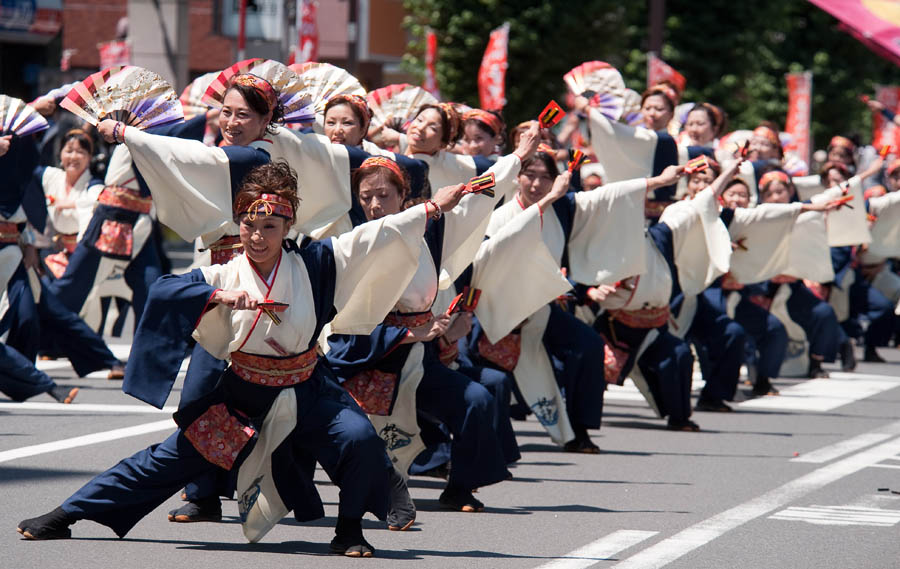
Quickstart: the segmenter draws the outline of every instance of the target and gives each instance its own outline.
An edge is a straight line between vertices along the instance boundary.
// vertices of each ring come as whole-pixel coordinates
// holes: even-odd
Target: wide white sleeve
[[[590,285],[613,283],[626,277],[643,273],[646,269],[646,249],[643,242],[644,222],[644,206],[647,183],[645,177],[631,180],[608,184],[589,192],[580,192],[575,195],[575,211],[572,231],[568,245],[569,274],[577,282]]]
[[[861,180],[857,175],[848,180],[845,187],[853,198],[847,205],[826,213],[826,224],[828,243],[831,247],[853,246],[870,243],[872,238],[868,228],[862,185]],[[844,185],[830,188],[811,197],[810,201],[814,203],[824,203],[842,197],[844,193]]]
[[[821,183],[821,177],[818,175],[810,175],[806,176],[800,176],[792,177],[792,181],[798,193],[798,198],[802,201],[808,200],[813,196],[822,192],[826,189]]]
[[[376,325],[382,322],[387,314],[395,305],[416,271],[426,222],[426,208],[421,204],[402,212],[365,223],[342,235],[331,238],[336,267],[336,279],[334,303],[337,313],[331,323],[332,333],[369,335]]]
[[[674,261],[677,268],[680,286],[686,295],[699,294],[709,286],[714,280],[728,271],[731,252],[731,239],[725,226],[719,217],[718,204],[715,196],[711,188],[707,188],[696,194],[693,199],[680,201],[667,207],[660,218],[660,222],[665,224],[672,230]]]
[[[473,273],[471,286],[482,291],[475,312],[489,341],[495,343],[504,337],[523,321],[543,306],[571,288],[570,284],[563,276],[557,263],[543,241],[541,230],[541,214],[537,205],[533,205],[507,223],[481,245],[473,263]]]
[[[485,235],[491,215],[502,196],[501,186],[508,186],[518,173],[522,164],[516,154],[510,154],[499,159],[486,173],[494,173],[498,190],[492,198],[481,194],[471,194],[464,196],[457,206],[445,214],[440,277],[440,288],[446,288],[472,261]],[[457,180],[457,183],[466,183],[468,178]]]
[[[784,273],[788,266],[790,255],[791,234],[796,220],[801,212],[802,203],[790,204],[762,204],[753,208],[738,208],[734,210],[734,217],[728,228],[731,239],[736,245],[731,255],[730,272],[737,281],[744,284],[760,282]]]
[[[351,191],[350,162],[347,149],[342,145],[333,144],[325,136],[312,133],[296,133],[280,126],[274,134],[267,138],[272,141],[270,153],[273,161],[281,159],[286,161],[298,174],[298,194],[301,200],[297,213],[297,221],[293,227],[298,232],[308,234],[331,223],[350,210],[352,204]]]
[[[201,235],[211,232],[232,219],[232,191],[228,158],[221,148],[207,146],[199,141],[150,134],[135,128],[126,128],[124,136],[127,150],[150,189],[159,220],[177,233],[185,240],[190,241]]]
[[[869,200],[869,212],[877,218],[871,229],[872,241],[869,247],[869,253],[887,258],[900,256],[900,192],[892,192],[882,196],[874,197]]]
[[[613,182],[628,180],[651,175],[658,136],[654,131],[641,127],[634,127],[616,122],[612,122],[595,109],[590,109],[588,114],[590,131],[590,142],[596,156],[606,171],[606,181]]]
[[[821,283],[829,282],[834,279],[834,275],[829,245],[827,239],[825,216],[822,212],[809,211],[799,215],[795,223],[791,236],[788,267],[784,274],[794,277]]]

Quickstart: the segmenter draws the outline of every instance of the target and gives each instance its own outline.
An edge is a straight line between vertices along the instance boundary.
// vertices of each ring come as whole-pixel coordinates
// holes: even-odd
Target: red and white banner
[[[888,145],[892,146],[895,148],[900,148],[900,128],[892,121],[887,119],[879,112],[872,113],[873,121],[873,135],[872,146],[878,149]],[[877,86],[875,91],[876,99],[883,104],[888,109],[895,112],[900,111],[900,86]]]
[[[648,87],[663,81],[669,81],[678,88],[679,92],[683,92],[686,86],[686,81],[685,77],[651,51],[648,55],[648,66],[647,85]]]
[[[790,135],[790,143],[786,145],[785,150],[792,152],[808,164],[810,160],[811,144],[811,114],[812,92],[812,72],[785,74],[788,90],[788,111],[784,131]]]
[[[100,71],[115,66],[122,66],[130,64],[130,46],[126,40],[115,40],[104,42],[97,44],[100,58]]]
[[[292,52],[289,59],[289,64],[311,62],[317,61],[318,55],[318,44],[317,13],[318,3],[314,0],[297,0],[296,11],[296,25],[298,36],[298,41],[297,45]]]
[[[502,110],[506,102],[505,93],[505,74],[508,67],[508,58],[507,54],[509,31],[509,23],[505,23],[491,32],[489,41],[484,54],[478,76],[478,84],[480,103],[480,108],[487,110],[493,110],[498,111]]]
[[[815,5],[831,14],[841,22],[840,28],[850,34],[878,55],[900,66],[900,12],[895,1],[879,0],[809,0]]]
[[[425,67],[423,88],[434,96],[439,100],[441,98],[438,85],[435,66],[437,58],[437,37],[435,32],[430,28],[426,28],[425,37]]]

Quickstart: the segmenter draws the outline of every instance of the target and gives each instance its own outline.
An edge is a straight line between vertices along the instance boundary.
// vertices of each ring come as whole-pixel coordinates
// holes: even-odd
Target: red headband
[[[266,100],[270,111],[276,108],[277,104],[277,96],[273,87],[267,80],[252,74],[240,74],[233,77],[230,85],[239,85],[253,88]]]
[[[493,131],[495,135],[503,132],[503,125],[499,117],[490,112],[479,109],[472,109],[463,115],[463,120],[476,120],[483,123]]]
[[[770,128],[765,126],[760,126],[753,130],[753,136],[757,136],[763,138],[767,140],[779,148],[781,145],[780,140],[777,132]]]
[[[356,110],[363,119],[362,127],[364,132],[368,130],[368,126],[371,119],[372,113],[365,98],[359,95],[353,94],[339,94],[329,99],[328,103],[329,109],[342,103],[347,104]]]
[[[447,139],[452,142],[456,140],[459,128],[459,114],[451,103],[441,102],[436,105],[445,116],[450,127],[449,138]]]
[[[372,156],[363,161],[359,168],[361,170],[369,168],[383,167],[389,169],[399,177],[399,179],[405,182],[406,179],[400,166],[395,161],[383,156]]]
[[[766,173],[761,177],[758,184],[760,188],[765,188],[766,185],[774,181],[779,181],[789,185],[791,181],[789,176],[785,172],[778,170],[774,170]]]
[[[293,219],[293,208],[289,200],[275,194],[262,193],[260,198],[252,202],[248,207],[246,211],[248,218],[252,221],[256,219],[259,215],[284,217],[289,220]]]
[[[677,92],[671,87],[665,84],[658,84],[648,88],[647,97],[654,95],[662,95],[670,102],[673,108],[678,104],[680,98]]]
[[[842,147],[847,149],[852,152],[856,150],[856,145],[849,139],[845,137],[837,135],[832,138],[829,144],[829,148],[834,147]]]

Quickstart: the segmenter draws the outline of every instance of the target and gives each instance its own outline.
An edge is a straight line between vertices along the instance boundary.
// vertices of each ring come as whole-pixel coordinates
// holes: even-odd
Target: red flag
[[[441,98],[438,85],[435,66],[437,58],[437,37],[435,32],[430,28],[426,28],[425,37],[426,48],[425,53],[425,70],[423,88],[434,96],[439,100]]]
[[[298,43],[290,55],[289,64],[312,62],[317,60],[318,52],[317,9],[318,3],[314,0],[297,0],[296,11],[296,25],[298,36]]]
[[[873,139],[872,144],[875,148],[886,146],[900,147],[900,130],[894,122],[886,119],[879,111],[873,114]],[[889,110],[896,112],[900,109],[900,87],[896,86],[876,86],[876,100],[882,103]]]
[[[801,159],[809,164],[811,147],[810,132],[811,120],[812,73],[808,72],[785,74],[788,90],[788,111],[784,131],[790,134],[791,140],[784,150],[792,152]]]
[[[480,109],[501,111],[505,104],[505,73],[508,67],[507,52],[509,29],[509,24],[505,23],[491,32],[489,41],[483,57],[478,77]]]
[[[100,56],[100,68],[101,70],[113,67],[128,65],[130,64],[130,48],[127,40],[111,40],[113,41],[104,42],[97,44]]]
[[[663,81],[669,81],[678,88],[679,92],[683,92],[686,85],[686,78],[664,61],[651,52],[648,55],[648,79],[647,81],[648,87]]]

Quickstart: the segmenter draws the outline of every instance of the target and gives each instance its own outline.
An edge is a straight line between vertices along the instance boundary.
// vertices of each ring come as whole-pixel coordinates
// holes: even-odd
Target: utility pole
[[[132,64],[156,71],[177,90],[188,82],[189,65],[189,4],[188,0],[128,0],[129,37],[132,43]]]
[[[665,0],[649,0],[648,43],[649,51],[658,55],[661,55],[663,40],[663,33],[665,14]]]
[[[347,36],[348,40],[347,53],[347,71],[356,76],[357,71],[358,49],[358,39],[359,35],[358,24],[358,5],[357,0],[348,0],[349,4],[348,11],[348,15]]]

